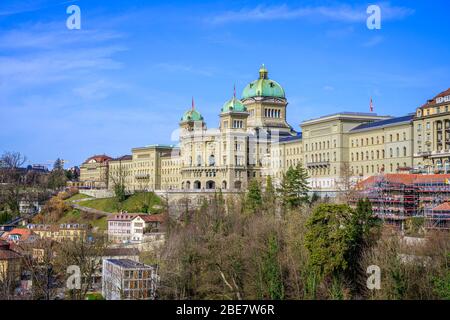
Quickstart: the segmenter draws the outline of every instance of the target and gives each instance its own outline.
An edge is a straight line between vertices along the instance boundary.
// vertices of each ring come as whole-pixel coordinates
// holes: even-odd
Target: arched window
[[[405,147],[403,147],[403,156],[406,157],[407,155],[407,148]]]
[[[215,157],[214,155],[210,155],[209,160],[209,166],[215,166]]]
[[[201,166],[202,164],[202,159],[201,155],[198,155],[197,158],[197,166]]]

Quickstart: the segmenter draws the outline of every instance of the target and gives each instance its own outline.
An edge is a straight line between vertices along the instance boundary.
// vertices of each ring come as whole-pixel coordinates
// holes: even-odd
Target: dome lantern
[[[263,63],[259,71],[260,79],[266,79],[267,81],[268,77],[268,71],[264,64]]]

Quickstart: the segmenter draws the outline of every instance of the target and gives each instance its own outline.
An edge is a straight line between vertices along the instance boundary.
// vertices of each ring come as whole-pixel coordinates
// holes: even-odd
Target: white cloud
[[[330,6],[302,7],[290,7],[286,4],[278,6],[271,6],[271,7],[260,5],[254,8],[246,8],[236,11],[229,11],[207,18],[206,21],[213,24],[224,24],[232,22],[270,21],[273,20],[290,20],[303,18],[307,18],[317,20],[335,21],[352,23],[365,21],[367,18],[366,8],[362,6],[357,7],[348,5]],[[392,20],[401,19],[414,13],[412,9],[402,7],[395,7],[387,3],[380,4],[382,12],[382,19]]]
[[[2,53],[0,57],[0,93],[3,97],[16,94],[20,95],[25,91],[30,93],[38,88],[45,88],[49,95],[52,89],[49,85],[66,81],[65,85],[71,85],[89,78],[93,82],[105,76],[99,74],[106,70],[118,69],[122,67],[121,63],[113,57],[117,53],[127,49],[112,40],[120,39],[125,35],[112,31],[86,30],[70,31],[56,23],[41,24],[25,25],[15,29],[0,32],[0,49]]]

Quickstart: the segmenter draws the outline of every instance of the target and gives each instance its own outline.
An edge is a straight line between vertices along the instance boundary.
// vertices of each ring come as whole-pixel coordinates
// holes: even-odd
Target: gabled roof
[[[410,115],[399,117],[384,120],[371,122],[362,124],[349,131],[352,132],[363,130],[380,128],[397,124],[405,123],[409,123],[413,120],[414,116],[415,115],[411,114]]]
[[[161,223],[165,222],[166,217],[165,216],[164,214],[154,214],[150,215],[139,215],[146,223],[153,222],[157,222]]]
[[[447,203],[444,203],[434,208],[433,207],[433,211],[450,211],[450,204],[449,202],[445,202]]]
[[[10,249],[10,246],[8,242],[1,240],[0,241],[0,260],[5,260],[20,259],[22,256],[18,253],[15,251]]]
[[[110,221],[131,221],[137,217],[139,215],[135,214],[121,213],[119,214],[118,214],[111,216],[106,220]]]
[[[24,229],[16,228],[12,230],[3,234],[2,233],[2,238],[6,240],[9,239],[10,236],[17,235],[20,237],[20,241],[25,241],[29,239],[33,234],[34,233],[30,230],[28,229]]]
[[[92,161],[94,161],[96,163],[103,163],[108,161],[112,159],[112,158],[106,155],[95,155],[87,159],[84,163],[88,163]]]

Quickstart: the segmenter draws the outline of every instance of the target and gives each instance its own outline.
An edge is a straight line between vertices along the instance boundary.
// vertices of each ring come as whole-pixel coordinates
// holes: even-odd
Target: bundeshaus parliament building
[[[295,130],[286,120],[288,101],[283,87],[274,80],[270,79],[268,71],[264,65],[259,69],[259,77],[244,88],[240,99],[234,96],[221,107],[218,128],[208,128],[200,112],[193,106],[180,117],[180,137],[178,146],[154,145],[132,149],[131,155],[114,158],[104,155],[96,155],[88,159],[81,165],[80,187],[111,190],[116,183],[123,183],[129,191],[158,190],[235,190],[245,189],[251,179],[258,179],[264,182],[267,176],[271,176],[275,184],[279,184],[285,170],[300,163],[308,170],[311,190],[332,195],[339,190],[344,178],[350,176],[356,181],[378,174],[407,172],[422,173],[450,173],[450,89],[444,91],[417,108],[415,112],[401,117],[380,116],[374,113],[340,112],[305,121],[300,124],[301,131]]]

